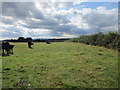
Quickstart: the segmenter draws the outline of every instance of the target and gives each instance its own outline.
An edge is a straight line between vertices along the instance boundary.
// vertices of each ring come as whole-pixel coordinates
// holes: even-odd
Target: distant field
[[[6,56],[5,55],[2,59],[3,75],[3,88],[18,88],[18,87],[22,88],[26,88],[30,87],[35,88],[74,88],[78,87],[91,88],[117,88],[118,86],[118,52],[113,50],[108,49],[101,47],[92,46],[78,43],[77,43],[58,42],[58,43],[47,44],[43,43],[35,43],[35,44],[32,49],[27,48],[27,43],[11,43],[15,45],[14,50],[14,55]]]

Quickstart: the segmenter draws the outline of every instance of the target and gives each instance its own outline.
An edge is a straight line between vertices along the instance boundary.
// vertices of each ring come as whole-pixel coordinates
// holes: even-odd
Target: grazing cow
[[[4,53],[2,53],[4,56],[6,50],[7,54],[9,54],[9,43],[8,42],[4,42],[3,40],[2,45],[2,51]]]
[[[33,48],[30,46],[35,44],[30,41],[28,41],[28,48]]]
[[[52,44],[48,41],[46,41],[46,44]]]
[[[5,52],[8,54],[6,55],[13,54],[13,49],[14,45],[10,45],[9,42],[4,42],[3,40],[2,45],[2,55],[5,55]]]
[[[12,54],[13,54],[13,49],[14,45],[9,45],[9,53]]]

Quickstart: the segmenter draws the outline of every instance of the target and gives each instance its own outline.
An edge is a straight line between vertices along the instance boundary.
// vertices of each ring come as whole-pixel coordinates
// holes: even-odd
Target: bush
[[[116,32],[110,31],[106,34],[105,34],[102,32],[98,32],[97,34],[89,35],[82,36],[77,38],[73,38],[68,41],[72,42],[75,42],[84,43],[88,45],[102,46],[113,49],[118,49],[116,50],[120,49],[120,35]]]

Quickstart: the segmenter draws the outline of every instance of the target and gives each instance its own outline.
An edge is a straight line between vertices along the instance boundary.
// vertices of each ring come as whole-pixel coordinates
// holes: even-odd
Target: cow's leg
[[[11,50],[7,51],[10,53],[8,54],[11,54]]]
[[[4,56],[5,52],[4,54],[4,49],[2,49],[2,56]]]
[[[11,49],[11,54],[13,54],[13,49]]]
[[[31,48],[31,45],[28,45],[29,48]]]
[[[13,48],[12,50],[12,54],[15,54],[13,52]]]
[[[12,50],[10,48],[9,53],[10,54],[12,54]]]
[[[7,52],[8,55],[10,52],[10,50],[9,49],[6,50]]]

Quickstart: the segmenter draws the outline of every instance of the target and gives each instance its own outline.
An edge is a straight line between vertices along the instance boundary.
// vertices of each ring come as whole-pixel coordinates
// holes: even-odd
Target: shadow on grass
[[[3,57],[8,56],[10,56],[10,54],[2,54],[1,56]]]
[[[4,57],[9,56],[11,55],[9,54],[13,55],[15,53],[11,53],[7,54],[4,53],[0,54],[0,56]]]

